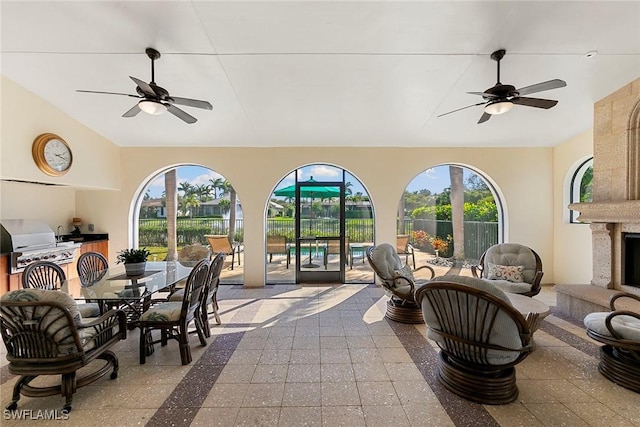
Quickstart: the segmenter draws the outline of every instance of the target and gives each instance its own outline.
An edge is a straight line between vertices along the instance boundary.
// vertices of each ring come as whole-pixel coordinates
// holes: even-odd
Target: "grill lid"
[[[21,219],[0,220],[1,229],[1,233],[0,237],[2,253],[15,252],[20,252],[52,247],[56,246],[55,234],[51,228],[45,223],[39,220]]]

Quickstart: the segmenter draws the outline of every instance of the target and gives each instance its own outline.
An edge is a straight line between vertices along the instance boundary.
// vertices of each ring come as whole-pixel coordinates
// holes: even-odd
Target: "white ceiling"
[[[640,76],[640,1],[555,1],[335,2],[101,1],[1,1],[1,73],[120,146],[394,146],[539,147],[555,145],[592,127],[593,103]],[[530,96],[560,100],[555,108],[544,110],[516,105],[510,112],[478,125],[481,105],[439,118],[439,114],[483,100],[467,91],[485,91],[496,83],[496,64],[489,55],[501,47],[508,51],[501,65],[501,82],[521,87],[556,78],[565,80],[568,86]],[[156,63],[155,82],[175,96],[207,100],[213,104],[213,111],[183,107],[199,121],[190,126],[172,115],[121,117],[137,100],[123,96],[77,93],[75,89],[136,93],[130,75],[150,82],[150,61],[144,52],[149,45],[163,54]],[[587,60],[585,54],[594,49],[600,54]]]

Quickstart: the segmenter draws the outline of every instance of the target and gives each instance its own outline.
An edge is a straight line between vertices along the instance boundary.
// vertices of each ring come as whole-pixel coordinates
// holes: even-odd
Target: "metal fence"
[[[478,260],[484,251],[493,245],[498,243],[498,222],[491,222],[464,221],[464,249],[466,258],[472,260]],[[443,239],[453,235],[453,227],[451,221],[416,219],[406,218],[404,221],[404,234],[411,234],[413,231],[422,230],[433,237],[439,237]],[[399,233],[403,229],[399,221],[398,227]]]
[[[225,235],[229,233],[229,220],[220,218],[178,218],[177,223],[177,237],[179,246],[196,243],[209,244],[203,236],[207,234]],[[498,222],[489,222],[464,221],[464,242],[466,259],[477,260],[488,247],[498,243]],[[445,239],[453,234],[452,221],[444,221],[406,218],[404,222],[404,229],[398,222],[398,233],[411,235],[412,231],[423,230],[431,236],[437,236]],[[165,219],[139,219],[139,241],[141,246],[167,246],[167,228]],[[374,220],[369,218],[365,219],[349,218],[345,220],[345,231],[351,243],[374,242]],[[301,219],[301,229],[303,235],[326,236],[338,236],[340,231],[338,219]],[[266,225],[267,235],[284,235],[291,241],[295,241],[295,218],[269,218]],[[242,219],[236,219],[236,241],[244,241],[244,231]]]

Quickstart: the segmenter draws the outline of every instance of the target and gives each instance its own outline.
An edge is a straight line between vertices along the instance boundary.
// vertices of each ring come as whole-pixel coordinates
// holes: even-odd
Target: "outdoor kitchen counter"
[[[97,233],[95,234],[82,234],[78,236],[63,235],[62,237],[66,244],[71,244],[75,251],[75,258],[73,262],[61,266],[68,278],[73,278],[77,276],[77,259],[82,253],[89,252],[98,252],[103,254],[108,260],[109,245],[108,234],[104,233]],[[21,287],[21,279],[22,273],[10,274],[10,260],[8,252],[0,254],[0,296],[7,292]],[[75,240],[76,237],[85,238],[82,240]],[[73,242],[66,239],[73,237]]]

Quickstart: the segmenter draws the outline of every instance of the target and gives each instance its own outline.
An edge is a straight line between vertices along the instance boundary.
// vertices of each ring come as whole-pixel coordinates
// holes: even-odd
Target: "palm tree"
[[[176,169],[173,169],[165,173],[165,189],[167,218],[167,237],[168,251],[166,259],[168,261],[176,261],[178,256],[177,251],[177,195],[176,186],[177,176]]]
[[[209,182],[211,182],[211,186],[213,189],[214,199],[217,199],[218,195],[218,189],[222,190],[224,187],[224,180],[221,178],[216,178],[215,180],[213,179],[209,179]]]
[[[225,180],[223,186],[223,195],[228,193],[230,196],[230,201],[229,224],[229,237],[230,241],[235,241],[235,229],[236,217],[237,195],[235,189],[230,185],[229,181]]]
[[[196,185],[195,188],[195,193],[197,196],[200,202],[204,202],[208,201],[210,196],[211,196],[213,188],[211,185],[206,184],[202,184],[200,185]]]
[[[190,218],[194,217],[193,216],[193,210],[190,208],[196,208],[200,206],[200,201],[196,195],[196,194],[192,193],[187,195],[182,199],[183,207],[185,212],[188,211],[189,213]]]
[[[351,187],[354,185],[350,182],[346,182],[345,185],[345,194],[347,195],[351,195],[352,193],[352,191],[350,187]]]
[[[451,190],[450,197],[452,221],[454,250],[453,255],[454,259],[461,261],[465,259],[464,246],[464,194],[463,171],[462,167],[450,165],[449,169],[451,184]]]
[[[187,181],[181,182],[178,187],[178,191],[182,191],[184,196],[193,193],[194,189],[193,185]]]

